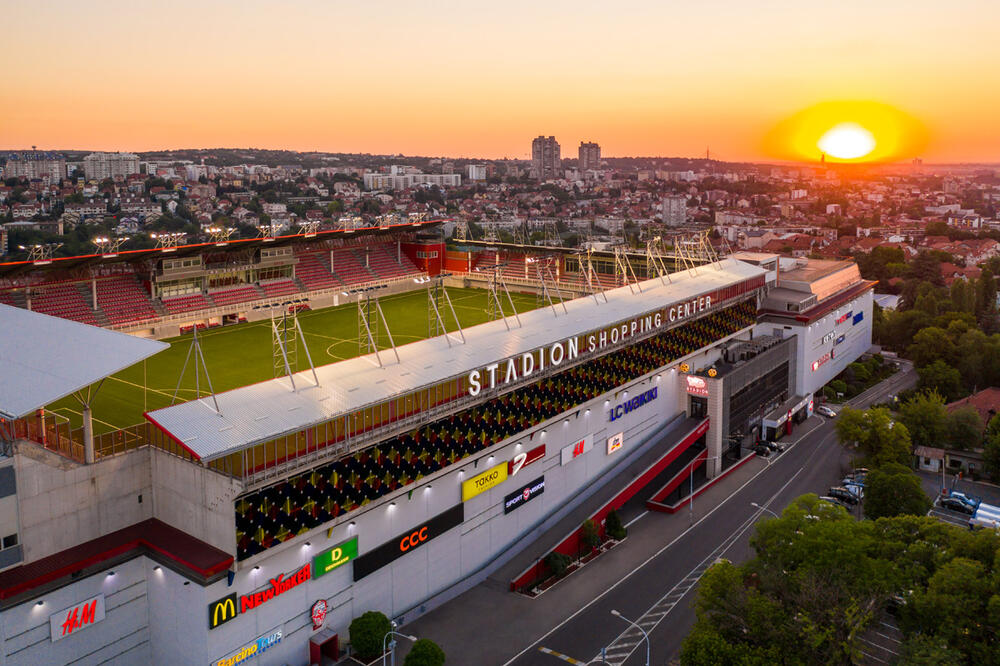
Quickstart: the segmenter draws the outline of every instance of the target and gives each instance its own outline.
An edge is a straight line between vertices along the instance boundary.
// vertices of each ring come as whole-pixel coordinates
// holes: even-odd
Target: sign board
[[[707,397],[709,393],[707,381],[703,377],[692,375],[688,375],[685,377],[687,394]]]
[[[224,657],[211,662],[209,666],[236,666],[256,657],[258,657],[268,649],[279,643],[282,638],[282,632],[279,627],[257,638],[235,651],[230,653]]]
[[[623,445],[624,432],[620,432],[607,439],[607,454],[610,455],[620,449]]]
[[[307,582],[311,577],[311,563],[308,563],[284,579],[285,574],[280,574],[275,578],[269,579],[267,588],[249,595],[240,595],[239,612],[244,613],[257,607],[301,584]]]
[[[590,450],[593,446],[593,435],[588,435],[580,440],[561,449],[561,464],[565,465],[572,461],[576,458]]]
[[[213,629],[233,619],[238,615],[237,596],[235,592],[210,603],[208,606],[208,614],[209,630]]]
[[[105,599],[103,594],[99,594],[76,605],[62,610],[50,616],[50,634],[52,643],[58,641],[102,621],[105,617]]]
[[[334,547],[326,550],[320,553],[313,558],[312,574],[315,580],[353,559],[357,557],[358,553],[358,538],[355,537]]]
[[[411,529],[354,560],[354,582],[358,581],[434,538],[461,524],[464,520],[464,504],[460,503],[450,509]]]
[[[504,503],[504,513],[507,514],[525,504],[544,492],[544,475],[529,482],[516,491],[506,496]]]
[[[836,331],[832,331],[822,337],[821,344],[825,344],[835,339],[836,335]]]
[[[312,621],[312,627],[314,631],[322,627],[329,609],[328,602],[324,599],[319,599],[310,607],[310,617]]]
[[[546,452],[544,444],[526,452],[520,453],[514,456],[508,463],[508,476],[512,477],[517,474],[519,470],[540,460],[544,459]]]
[[[811,365],[812,371],[815,371],[820,367],[833,358],[834,358],[835,354],[833,350],[831,350],[820,357],[815,361]]]
[[[852,321],[852,325],[856,325],[863,320],[864,316],[864,311],[861,311],[855,315],[854,316]]]
[[[628,400],[613,407],[609,412],[609,421],[613,421],[620,418],[634,410],[656,399],[658,391],[656,386]]]
[[[851,318],[853,313],[852,311],[848,311],[848,312],[841,316],[836,319],[836,326],[846,321]]]
[[[470,479],[463,482],[461,487],[462,491],[462,502],[466,501],[500,484],[507,479],[508,473],[508,463],[501,463]]]

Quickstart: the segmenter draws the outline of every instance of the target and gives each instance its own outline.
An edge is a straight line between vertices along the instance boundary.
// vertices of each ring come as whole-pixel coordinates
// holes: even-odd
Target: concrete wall
[[[20,563],[23,549],[20,543],[19,511],[17,502],[16,485],[16,473],[13,459],[0,456],[0,539],[9,539],[13,536],[16,542],[5,547],[0,541],[0,570]]]
[[[21,521],[21,539],[24,550],[24,562],[31,562],[149,518],[153,517],[152,484],[149,461],[149,449],[140,449],[103,459],[92,465],[77,464],[31,443],[21,442],[16,445],[14,458],[18,484],[17,495]]]
[[[149,449],[152,482],[151,497],[155,517],[236,557],[235,524],[233,500],[242,490],[242,484],[231,478],[154,448]]]
[[[154,658],[150,637],[146,574],[152,564],[143,556],[113,567],[114,575],[103,572],[80,580],[25,603],[0,612],[0,639],[4,648],[0,651],[0,666],[38,666],[44,664],[70,664],[86,666],[111,662],[125,664],[160,664],[193,662]],[[55,642],[51,641],[50,617],[99,594],[104,594],[105,620],[81,629]],[[175,636],[171,642],[183,642],[182,636]],[[63,612],[58,617],[63,621]]]

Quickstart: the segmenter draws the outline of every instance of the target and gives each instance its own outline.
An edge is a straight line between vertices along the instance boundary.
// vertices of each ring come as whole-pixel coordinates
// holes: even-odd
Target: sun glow
[[[842,101],[818,104],[803,110],[778,123],[765,137],[763,148],[768,155],[785,159],[819,161],[824,155],[827,162],[874,162],[899,160],[920,155],[927,145],[927,132],[922,123],[904,112],[885,104],[862,101]]]
[[[840,159],[848,160],[861,158],[872,152],[876,146],[876,142],[872,133],[857,123],[848,122],[839,124],[827,131],[816,144],[824,154]]]

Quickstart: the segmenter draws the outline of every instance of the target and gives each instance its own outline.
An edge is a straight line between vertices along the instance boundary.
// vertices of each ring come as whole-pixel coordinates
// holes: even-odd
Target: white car
[[[830,418],[835,418],[838,414],[833,410],[825,405],[821,405],[816,407],[815,411],[821,415]]]

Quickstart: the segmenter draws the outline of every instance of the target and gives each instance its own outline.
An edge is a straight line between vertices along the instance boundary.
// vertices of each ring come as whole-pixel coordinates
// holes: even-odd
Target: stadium
[[[780,436],[811,412],[813,393],[871,346],[871,289],[852,262],[787,260],[765,253],[716,257],[704,238],[638,251],[596,252],[478,242],[444,243],[440,221],[405,225],[0,265],[0,319],[11,333],[0,357],[13,372],[0,390],[0,503],[3,509],[0,591],[5,663],[167,659],[180,663],[316,663],[340,649],[351,619],[374,608],[404,624],[481,580],[516,553],[520,545],[601,489],[612,491],[597,518],[639,493],[654,510],[674,511],[703,487],[749,459],[755,439]],[[640,458],[652,461],[640,484],[622,482],[619,471]],[[517,590],[540,573],[532,569],[510,583]]]

